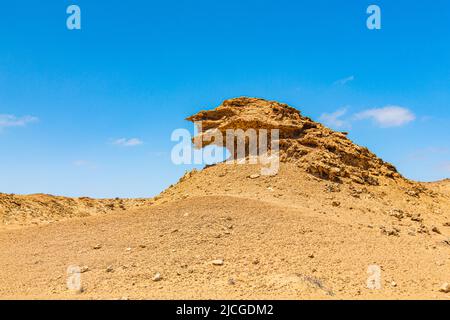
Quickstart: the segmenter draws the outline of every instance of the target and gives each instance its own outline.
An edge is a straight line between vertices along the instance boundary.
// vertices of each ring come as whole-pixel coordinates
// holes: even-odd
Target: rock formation
[[[358,146],[348,139],[345,132],[336,132],[308,118],[301,115],[300,111],[285,104],[256,98],[241,97],[224,101],[221,105],[213,110],[202,111],[186,119],[196,123],[201,122],[201,129],[199,126],[199,136],[195,138],[198,147],[203,147],[209,144],[226,145],[225,141],[204,141],[199,144],[200,139],[212,134],[218,129],[225,140],[227,129],[241,130],[254,129],[279,129],[279,153],[281,162],[292,162],[311,174],[320,178],[337,182],[342,182],[350,180],[360,184],[378,185],[378,176],[384,176],[394,179],[403,179],[392,164],[383,161],[365,147]]]

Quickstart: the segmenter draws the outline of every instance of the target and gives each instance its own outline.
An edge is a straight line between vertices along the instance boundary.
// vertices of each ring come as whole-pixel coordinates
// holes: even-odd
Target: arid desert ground
[[[285,104],[253,98],[237,98],[226,101],[214,110],[200,112],[187,120],[204,122],[204,135],[211,129],[223,132],[227,129],[276,128],[280,131],[280,168],[275,175],[261,175],[261,164],[233,164],[221,163],[186,173],[179,182],[152,199],[113,199],[67,198],[40,194],[23,196],[0,193],[0,299],[450,299],[445,284],[450,282],[450,179],[426,184],[408,180],[390,164],[348,139],[346,133],[333,131],[310,119]],[[80,266],[82,289],[76,292],[67,288],[68,266]],[[368,268],[374,265],[381,267],[381,289],[367,288]]]

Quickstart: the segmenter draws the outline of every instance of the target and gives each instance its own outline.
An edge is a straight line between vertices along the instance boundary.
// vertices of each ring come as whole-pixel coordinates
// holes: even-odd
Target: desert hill
[[[35,224],[49,223],[70,218],[91,216],[134,209],[133,208],[151,204],[152,199],[94,199],[86,197],[76,198],[72,198],[48,195],[44,194],[25,195],[4,194],[0,193],[0,227],[14,227]]]
[[[343,133],[335,132],[308,118],[285,104],[253,98],[239,98],[226,101],[216,109],[201,112],[187,119],[204,123],[199,135],[205,137],[217,130],[257,128],[279,129],[280,170],[274,175],[261,175],[261,164],[228,164],[224,162],[186,173],[178,182],[153,199],[103,200],[56,198],[49,196],[14,196],[0,195],[0,212],[10,225],[27,224],[32,221],[38,224],[0,231],[0,297],[13,298],[183,298],[242,298],[302,299],[429,298],[448,299],[448,293],[442,292],[441,287],[450,281],[450,181],[422,183],[409,180],[398,173],[394,166],[380,159],[366,148],[356,145]],[[66,271],[69,264],[83,267],[83,293],[73,294],[66,287]],[[382,287],[378,290],[366,288],[367,270],[370,265],[380,265],[382,272]],[[45,225],[41,221],[65,220]]]

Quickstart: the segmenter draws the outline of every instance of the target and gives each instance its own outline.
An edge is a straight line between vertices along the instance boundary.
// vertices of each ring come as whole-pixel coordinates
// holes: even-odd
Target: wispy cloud
[[[341,79],[340,79],[334,82],[333,84],[336,85],[342,85],[340,86],[347,84],[347,83],[352,81],[356,78],[352,75],[345,78]]]
[[[374,121],[378,126],[383,128],[394,127],[400,127],[417,119],[413,112],[406,108],[398,106],[389,105],[381,108],[375,108],[364,110],[355,114],[347,116],[347,107],[339,109],[337,111],[330,113],[323,113],[319,118],[324,124],[333,128],[351,128],[352,122],[370,119]]]
[[[97,167],[97,166],[89,161],[85,160],[74,160],[72,164],[77,167],[84,168],[92,169],[96,169]]]
[[[381,127],[397,127],[402,126],[416,119],[416,116],[408,109],[403,107],[397,106],[384,106],[386,107],[370,109],[361,112],[354,115],[354,120],[359,120],[372,119],[377,124]]]
[[[343,108],[331,113],[324,113],[319,117],[320,121],[327,125],[331,127],[338,128],[349,127],[350,125],[349,121],[342,119],[342,118],[347,112],[347,108]]]
[[[115,145],[126,147],[132,147],[136,146],[144,144],[143,143],[143,141],[137,138],[131,138],[129,139],[125,138],[121,138],[114,141],[113,142],[114,146]]]
[[[18,117],[14,115],[6,114],[0,114],[0,129],[10,127],[23,127],[30,123],[37,122],[38,118],[36,117],[27,115],[27,116]]]

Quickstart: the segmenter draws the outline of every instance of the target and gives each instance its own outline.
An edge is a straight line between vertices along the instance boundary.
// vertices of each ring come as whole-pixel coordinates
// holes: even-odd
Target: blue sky
[[[349,131],[352,140],[369,148],[384,159],[391,162],[408,178],[428,181],[450,177],[450,2],[446,0],[424,1],[300,0],[155,1],[19,0],[1,4],[0,16],[0,193],[48,193],[72,196],[115,197],[153,196],[175,181],[193,166],[175,166],[169,158],[174,143],[169,139],[173,129],[192,127],[184,118],[202,109],[215,107],[224,99],[240,96],[254,96],[286,102],[316,120],[322,120],[335,129]],[[71,3],[81,7],[82,29],[69,31],[66,27],[66,9]],[[366,8],[371,4],[380,5],[382,15],[382,30],[368,30]]]

